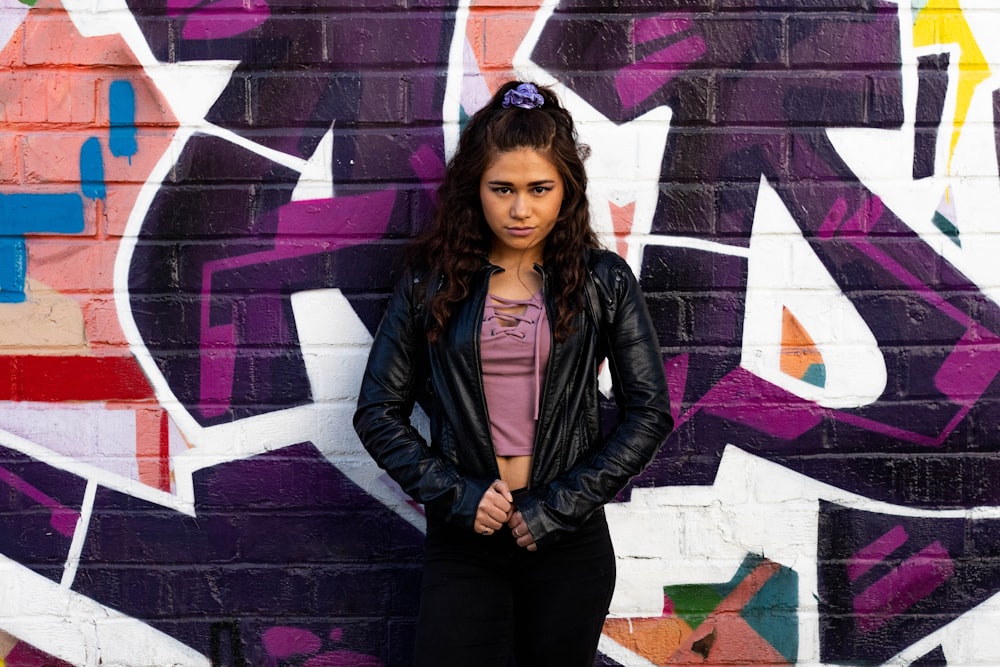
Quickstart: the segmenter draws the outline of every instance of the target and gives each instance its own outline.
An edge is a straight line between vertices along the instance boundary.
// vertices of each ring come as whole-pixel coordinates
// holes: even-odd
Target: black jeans
[[[615,584],[615,558],[603,509],[590,518],[579,530],[563,535],[558,541],[530,553],[517,545],[507,526],[491,536],[478,535],[428,517],[425,564],[417,629],[416,666],[426,667],[592,667]]]

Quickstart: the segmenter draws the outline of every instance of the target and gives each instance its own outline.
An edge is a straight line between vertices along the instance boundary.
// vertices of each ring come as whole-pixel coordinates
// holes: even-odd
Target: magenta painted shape
[[[879,197],[873,196],[865,199],[862,205],[856,213],[845,221],[844,218],[847,213],[847,204],[842,198],[837,200],[831,208],[818,230],[818,237],[825,239],[831,238],[838,232],[843,235],[867,235],[884,214],[884,205]]]
[[[1000,338],[974,322],[960,340],[957,341],[952,351],[940,368],[934,378],[936,387],[956,403],[965,404],[974,402],[984,393],[1000,372]]]
[[[954,575],[954,563],[941,543],[936,541],[908,559],[869,587],[854,599],[854,610],[857,615],[857,623],[860,630],[866,633],[876,631],[892,619],[929,595]]]
[[[24,642],[19,641],[11,650],[7,655],[0,659],[0,665],[7,667],[73,667],[70,663],[66,662],[48,654]]]
[[[436,150],[428,144],[424,144],[417,150],[416,150],[410,160],[411,167],[420,181],[424,183],[432,183],[439,182],[443,177],[445,170],[445,166]],[[436,195],[436,191],[432,194]]]
[[[47,508],[51,514],[49,522],[52,528],[66,537],[73,537],[80,514],[76,511],[62,504],[47,495],[17,475],[3,467],[0,467],[0,481],[6,484],[35,502]]]
[[[699,59],[706,53],[705,43],[700,37],[692,36],[670,45],[639,61],[621,68],[616,74],[615,79],[616,91],[624,106],[630,109],[643,102],[673,79],[676,71],[685,68]],[[673,71],[663,65],[674,65]]]
[[[826,239],[832,238],[840,226],[847,211],[847,206],[846,201],[842,198],[838,198],[831,207],[826,217],[819,227],[817,233],[819,238]]]
[[[847,572],[849,580],[853,582],[877,564],[884,561],[886,557],[905,543],[908,538],[906,531],[902,526],[898,525],[859,551],[850,558],[847,565]]]
[[[312,655],[322,649],[322,639],[306,629],[287,626],[274,626],[264,632],[262,638],[265,649],[270,656],[281,659],[285,659],[297,655]]]
[[[635,20],[632,34],[633,44],[639,45],[657,39],[671,36],[686,30],[690,28],[692,23],[690,17],[681,17],[665,15],[648,18],[642,18]]]
[[[179,16],[189,11],[203,2],[205,0],[168,0],[167,5],[167,16]]]
[[[265,22],[271,13],[267,3],[255,4],[248,8],[242,0],[217,0],[188,15],[182,31],[183,38],[191,40],[211,40],[230,37],[250,31]]]
[[[664,368],[667,381],[671,412],[675,423],[680,420],[680,407],[682,403],[687,379],[689,356],[686,352],[672,358],[665,362]]]
[[[793,440],[819,424],[826,411],[814,403],[800,398],[740,367],[730,372],[699,400],[695,407],[710,414],[741,423],[777,438],[785,440]],[[688,412],[693,415],[695,409]]]
[[[280,208],[274,249],[207,262],[202,270],[200,385],[200,412],[206,417],[216,417],[225,413],[231,402],[237,346],[234,312],[230,322],[214,326],[209,325],[212,302],[212,278],[217,273],[262,264],[329,252],[379,238],[385,234],[396,197],[396,191],[386,190],[356,196],[292,202]]]

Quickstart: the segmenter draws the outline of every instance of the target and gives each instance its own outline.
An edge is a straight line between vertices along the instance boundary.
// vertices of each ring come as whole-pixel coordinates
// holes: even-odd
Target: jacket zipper
[[[528,487],[533,488],[536,482],[540,456],[540,434],[543,430],[542,425],[546,415],[546,408],[548,402],[553,365],[557,343],[554,338],[552,317],[553,313],[550,302],[547,276],[542,266],[535,264],[534,268],[541,276],[542,283],[543,301],[548,314],[547,319],[549,326],[550,345],[548,355],[547,371],[544,378],[538,408],[539,417],[536,426],[533,441],[531,466],[529,473]]]
[[[486,275],[484,279],[484,285],[477,295],[477,314],[476,322],[478,326],[473,337],[473,343],[477,363],[479,368],[478,379],[479,398],[482,409],[487,418],[486,423],[486,430],[487,444],[490,451],[495,480],[501,478],[495,448],[492,438],[492,430],[490,426],[489,410],[485,394],[482,369],[481,348],[481,327],[485,309],[485,305],[489,290],[489,281],[493,274],[503,269],[488,263],[486,267]]]

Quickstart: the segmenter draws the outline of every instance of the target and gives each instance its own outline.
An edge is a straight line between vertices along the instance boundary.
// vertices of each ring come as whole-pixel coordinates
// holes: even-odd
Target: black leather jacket
[[[625,261],[607,250],[590,251],[586,306],[578,317],[576,331],[564,343],[552,342],[536,431],[529,491],[516,503],[539,547],[576,528],[609,501],[652,460],[672,427],[662,356],[651,319],[635,277]],[[446,332],[432,345],[425,337],[425,277],[409,270],[398,285],[374,339],[353,422],[365,447],[383,469],[431,515],[472,530],[478,504],[492,481],[499,478],[480,372],[480,328],[490,276],[501,268],[485,263],[470,283],[470,296],[454,309]],[[617,420],[607,439],[600,434],[597,372],[606,353],[618,408]],[[430,446],[410,423],[411,408],[423,390],[429,392]],[[545,269],[535,266],[542,273],[547,309],[554,312]]]

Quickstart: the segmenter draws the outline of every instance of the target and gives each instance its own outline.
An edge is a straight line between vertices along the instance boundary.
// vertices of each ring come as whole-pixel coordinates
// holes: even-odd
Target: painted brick
[[[516,50],[533,19],[532,14],[506,13],[502,15],[486,17],[484,21],[484,66],[488,68],[505,67],[509,66]]]
[[[0,155],[4,156],[0,164],[0,184],[7,185],[20,183],[21,177],[21,139],[19,135],[12,133],[0,133]]]

